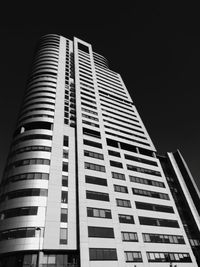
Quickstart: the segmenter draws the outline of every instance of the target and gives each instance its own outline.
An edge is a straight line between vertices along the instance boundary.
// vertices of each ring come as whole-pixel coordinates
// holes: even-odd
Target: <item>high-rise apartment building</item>
[[[184,182],[185,174],[178,173],[177,162],[170,153],[165,157],[159,157],[120,75],[109,69],[107,60],[102,56],[94,52],[91,45],[77,38],[72,41],[58,35],[50,34],[41,38],[36,50],[32,70],[27,83],[27,88],[10,149],[0,188],[0,267],[79,267],[122,267],[129,266],[146,267],[161,266],[198,267],[198,252],[200,236],[199,201],[199,194],[192,181],[196,194],[194,199],[187,187],[188,180]],[[181,201],[175,198],[173,179],[179,182],[178,189],[183,191],[184,200],[192,219],[191,225],[180,212]],[[191,233],[194,226],[196,235]],[[173,173],[170,177],[169,168]]]

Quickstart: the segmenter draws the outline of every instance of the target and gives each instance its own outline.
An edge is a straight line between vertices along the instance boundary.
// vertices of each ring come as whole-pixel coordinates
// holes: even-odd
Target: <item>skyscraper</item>
[[[150,138],[120,75],[109,68],[107,59],[94,52],[91,45],[77,38],[72,41],[58,35],[50,34],[42,37],[36,49],[33,67],[27,82],[27,88],[14,134],[1,184],[0,203],[0,266],[19,267],[39,266],[44,267],[94,267],[107,266],[111,267],[134,266],[168,266],[173,263],[182,266],[198,266],[177,204],[171,191],[169,181],[161,165],[161,160],[156,154],[156,150]],[[199,218],[196,213],[195,221],[198,226]]]

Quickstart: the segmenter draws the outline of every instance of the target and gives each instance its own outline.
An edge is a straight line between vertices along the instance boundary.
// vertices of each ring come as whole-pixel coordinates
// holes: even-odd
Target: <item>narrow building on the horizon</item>
[[[162,156],[158,155],[154,146],[120,75],[109,68],[107,59],[93,51],[91,44],[76,38],[70,40],[55,34],[49,34],[42,37],[36,49],[31,72],[28,78],[25,96],[21,108],[0,187],[0,267],[135,267],[195,267],[200,266],[200,194],[184,160],[179,151]]]

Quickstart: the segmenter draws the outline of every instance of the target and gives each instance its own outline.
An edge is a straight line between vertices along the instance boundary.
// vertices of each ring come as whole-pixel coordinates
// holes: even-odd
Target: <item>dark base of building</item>
[[[77,251],[65,251],[61,250],[63,251],[41,251],[39,255],[39,251],[27,251],[4,254],[0,254],[0,267],[78,267],[80,266],[79,261],[79,256]]]

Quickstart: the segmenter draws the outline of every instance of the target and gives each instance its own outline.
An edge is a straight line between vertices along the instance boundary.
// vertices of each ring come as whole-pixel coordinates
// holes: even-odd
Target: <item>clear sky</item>
[[[1,40],[0,45],[0,73],[1,77],[0,106],[0,173],[2,173],[16,121],[17,116],[23,97],[27,76],[29,72],[35,46],[41,35],[48,33],[57,33],[71,39],[75,36],[93,45],[94,50],[107,58],[110,63],[110,68],[120,73],[128,89],[148,131],[159,153],[162,154],[168,151],[174,151],[179,147],[200,189],[200,106],[199,102],[200,82],[199,76],[200,68],[200,20],[198,2],[189,2],[185,6],[182,0],[181,5],[173,1],[150,1],[125,1],[119,5],[118,1],[114,1],[112,6],[99,1],[81,1],[72,5],[69,1],[44,1],[27,1],[23,3],[16,1],[16,5],[1,6],[0,27]]]

